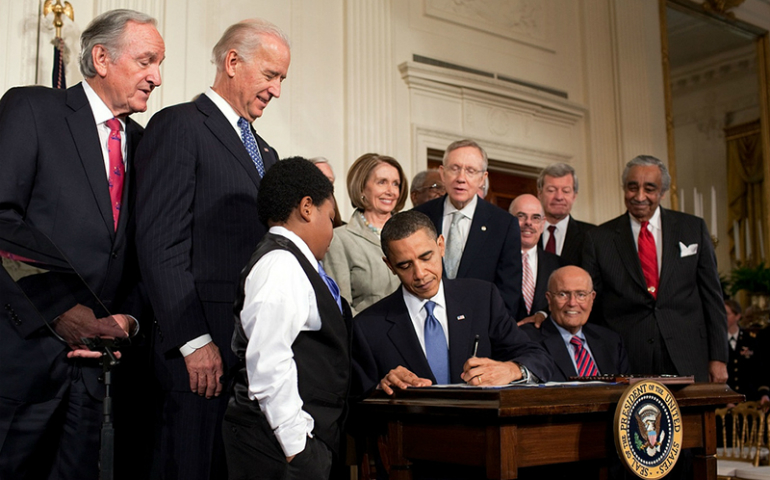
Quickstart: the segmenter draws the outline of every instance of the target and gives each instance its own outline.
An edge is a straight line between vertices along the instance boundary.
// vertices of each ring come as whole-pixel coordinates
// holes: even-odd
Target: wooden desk
[[[393,479],[410,479],[409,460],[422,460],[485,467],[488,479],[516,479],[519,468],[587,460],[600,460],[617,456],[611,428],[616,405],[626,385],[583,385],[551,387],[509,388],[500,390],[438,389],[411,389],[396,392],[392,398],[379,391],[359,405],[360,414],[384,433]],[[721,384],[692,384],[685,386],[668,386],[678,401],[683,417],[683,447],[695,449],[695,479],[716,479],[716,447],[715,406],[742,401],[743,397]]]

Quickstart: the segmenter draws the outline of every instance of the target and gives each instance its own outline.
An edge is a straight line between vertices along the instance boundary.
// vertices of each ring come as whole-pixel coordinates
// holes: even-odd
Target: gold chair
[[[723,447],[717,451],[717,475],[720,480],[745,479],[754,478],[752,472],[758,468],[765,429],[765,413],[757,402],[745,402],[729,409],[717,409],[716,414],[721,421],[721,431]],[[732,427],[728,435],[728,424]],[[744,477],[738,476],[739,470]],[[748,473],[751,477],[745,477]],[[764,479],[769,477],[759,477]]]

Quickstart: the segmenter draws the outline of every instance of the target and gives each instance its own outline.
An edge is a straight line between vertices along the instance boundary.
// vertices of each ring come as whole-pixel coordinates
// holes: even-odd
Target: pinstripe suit
[[[137,241],[142,277],[147,287],[156,318],[155,350],[157,374],[164,390],[179,393],[180,402],[200,402],[199,397],[190,392],[188,371],[178,347],[208,332],[222,355],[225,371],[236,361],[230,347],[234,327],[233,308],[239,275],[267,228],[258,219],[257,200],[260,178],[240,138],[217,106],[204,93],[196,101],[167,108],[156,114],[148,124],[145,137],[137,153]],[[227,394],[219,398],[205,401],[203,417],[185,406],[164,412],[164,428],[174,428],[177,424],[185,433],[168,433],[161,447],[176,450],[171,459],[163,457],[164,466],[172,466],[169,462],[190,464],[189,474],[180,470],[179,476],[186,478],[208,478],[207,460],[211,451],[196,451],[191,443],[204,433],[219,437],[221,417],[226,406]],[[266,170],[278,161],[278,154],[255,134]]]
[[[586,233],[582,266],[591,274],[597,294],[593,312],[621,336],[628,352],[632,373],[676,373],[682,375],[695,375],[697,381],[708,381],[708,361],[727,361],[726,317],[713,247],[704,220],[693,216],[661,208],[663,249],[657,300],[648,293],[627,213]],[[652,368],[655,349],[664,348],[677,371],[656,371]],[[697,253],[687,254],[687,247],[697,244]]]

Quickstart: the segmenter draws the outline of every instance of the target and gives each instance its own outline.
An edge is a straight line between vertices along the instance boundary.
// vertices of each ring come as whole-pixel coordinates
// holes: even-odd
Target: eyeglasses
[[[529,219],[533,223],[537,224],[541,223],[545,219],[542,215],[538,214],[529,215],[520,211],[516,216],[520,221],[525,223]]]
[[[565,302],[573,296],[578,303],[583,304],[587,302],[592,295],[594,291],[592,290],[590,291],[568,291],[548,292],[559,302]]]
[[[472,167],[465,167],[458,165],[454,164],[449,166],[446,166],[443,168],[453,176],[457,176],[463,171],[465,171],[466,177],[473,178],[483,174],[484,170],[480,170]]]
[[[420,187],[415,189],[415,192],[417,192],[421,193],[427,190],[433,191],[436,192],[444,192],[445,188],[443,184],[439,183],[433,183],[432,185]]]

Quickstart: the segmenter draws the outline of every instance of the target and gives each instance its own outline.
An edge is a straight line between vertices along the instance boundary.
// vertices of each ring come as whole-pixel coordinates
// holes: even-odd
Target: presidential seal
[[[618,402],[613,425],[614,436],[617,452],[627,469],[641,479],[659,479],[668,474],[678,460],[682,447],[682,420],[679,408],[675,398],[665,386],[655,381],[647,380],[630,385],[623,394]]]

